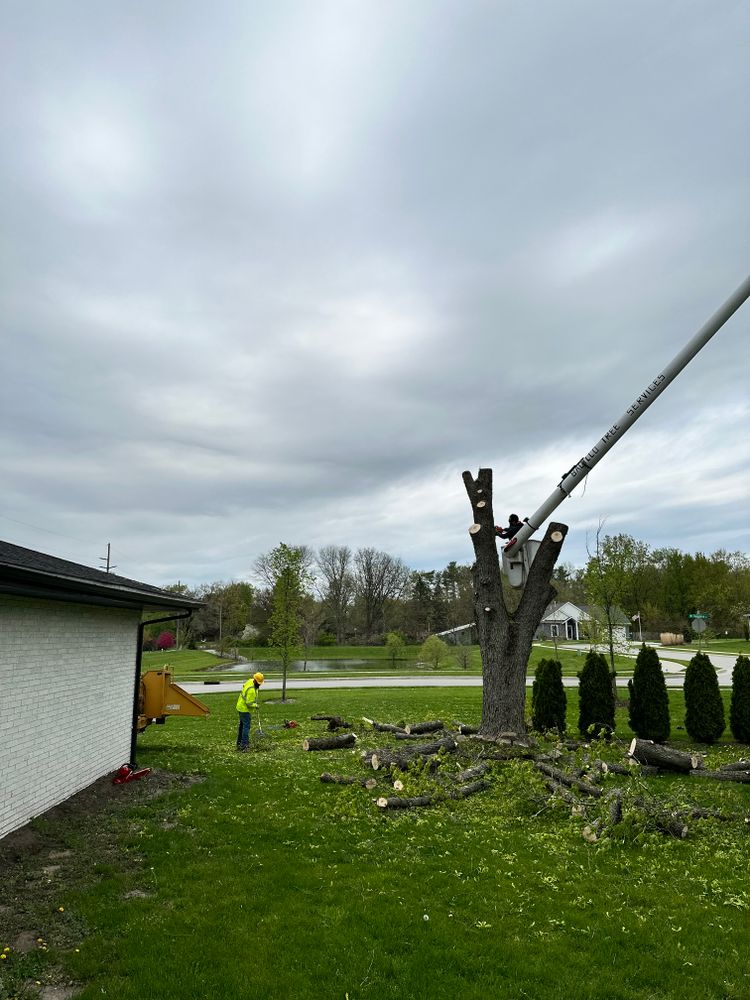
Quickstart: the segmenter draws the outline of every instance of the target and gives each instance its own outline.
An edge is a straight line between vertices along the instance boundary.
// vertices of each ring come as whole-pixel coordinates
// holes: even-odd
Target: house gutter
[[[140,622],[138,626],[138,632],[133,699],[133,708],[129,766],[134,772],[137,768],[136,759],[136,746],[138,730],[141,673],[143,649],[144,631],[146,626],[166,622],[186,619],[192,616],[194,611],[190,610],[182,614],[175,614]]]

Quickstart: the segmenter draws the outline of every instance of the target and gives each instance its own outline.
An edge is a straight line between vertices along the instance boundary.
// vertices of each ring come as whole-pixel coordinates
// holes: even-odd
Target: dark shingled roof
[[[0,593],[100,604],[123,607],[190,609],[200,607],[202,602],[146,584],[22,547],[0,540]]]

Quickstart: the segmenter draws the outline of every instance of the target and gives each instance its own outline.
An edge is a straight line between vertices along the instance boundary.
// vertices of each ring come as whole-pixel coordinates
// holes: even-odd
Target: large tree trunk
[[[474,587],[475,618],[483,666],[483,703],[480,735],[495,739],[503,732],[525,733],[526,674],[533,638],[547,606],[557,596],[550,579],[568,529],[566,525],[551,522],[533,562],[517,609],[513,614],[507,610],[503,594],[492,501],[492,469],[480,469],[476,481],[468,471],[463,473],[463,480],[473,510],[474,522],[470,530],[475,553],[472,575]]]

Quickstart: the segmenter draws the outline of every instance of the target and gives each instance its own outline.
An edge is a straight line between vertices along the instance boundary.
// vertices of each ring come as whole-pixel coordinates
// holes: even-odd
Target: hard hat
[[[253,681],[260,685],[264,682],[264,674],[260,672],[256,672],[253,676]]]

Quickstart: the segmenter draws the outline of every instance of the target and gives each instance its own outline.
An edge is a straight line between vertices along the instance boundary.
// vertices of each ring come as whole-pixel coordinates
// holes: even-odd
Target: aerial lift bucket
[[[539,540],[530,539],[519,549],[512,545],[509,550],[504,549],[502,553],[502,571],[511,586],[515,588],[521,588],[525,585],[531,565],[541,543]]]
[[[209,713],[209,708],[203,703],[173,682],[171,669],[164,669],[146,672],[141,679],[141,692],[138,731],[142,732],[152,722],[163,724],[168,716],[206,717]]]

